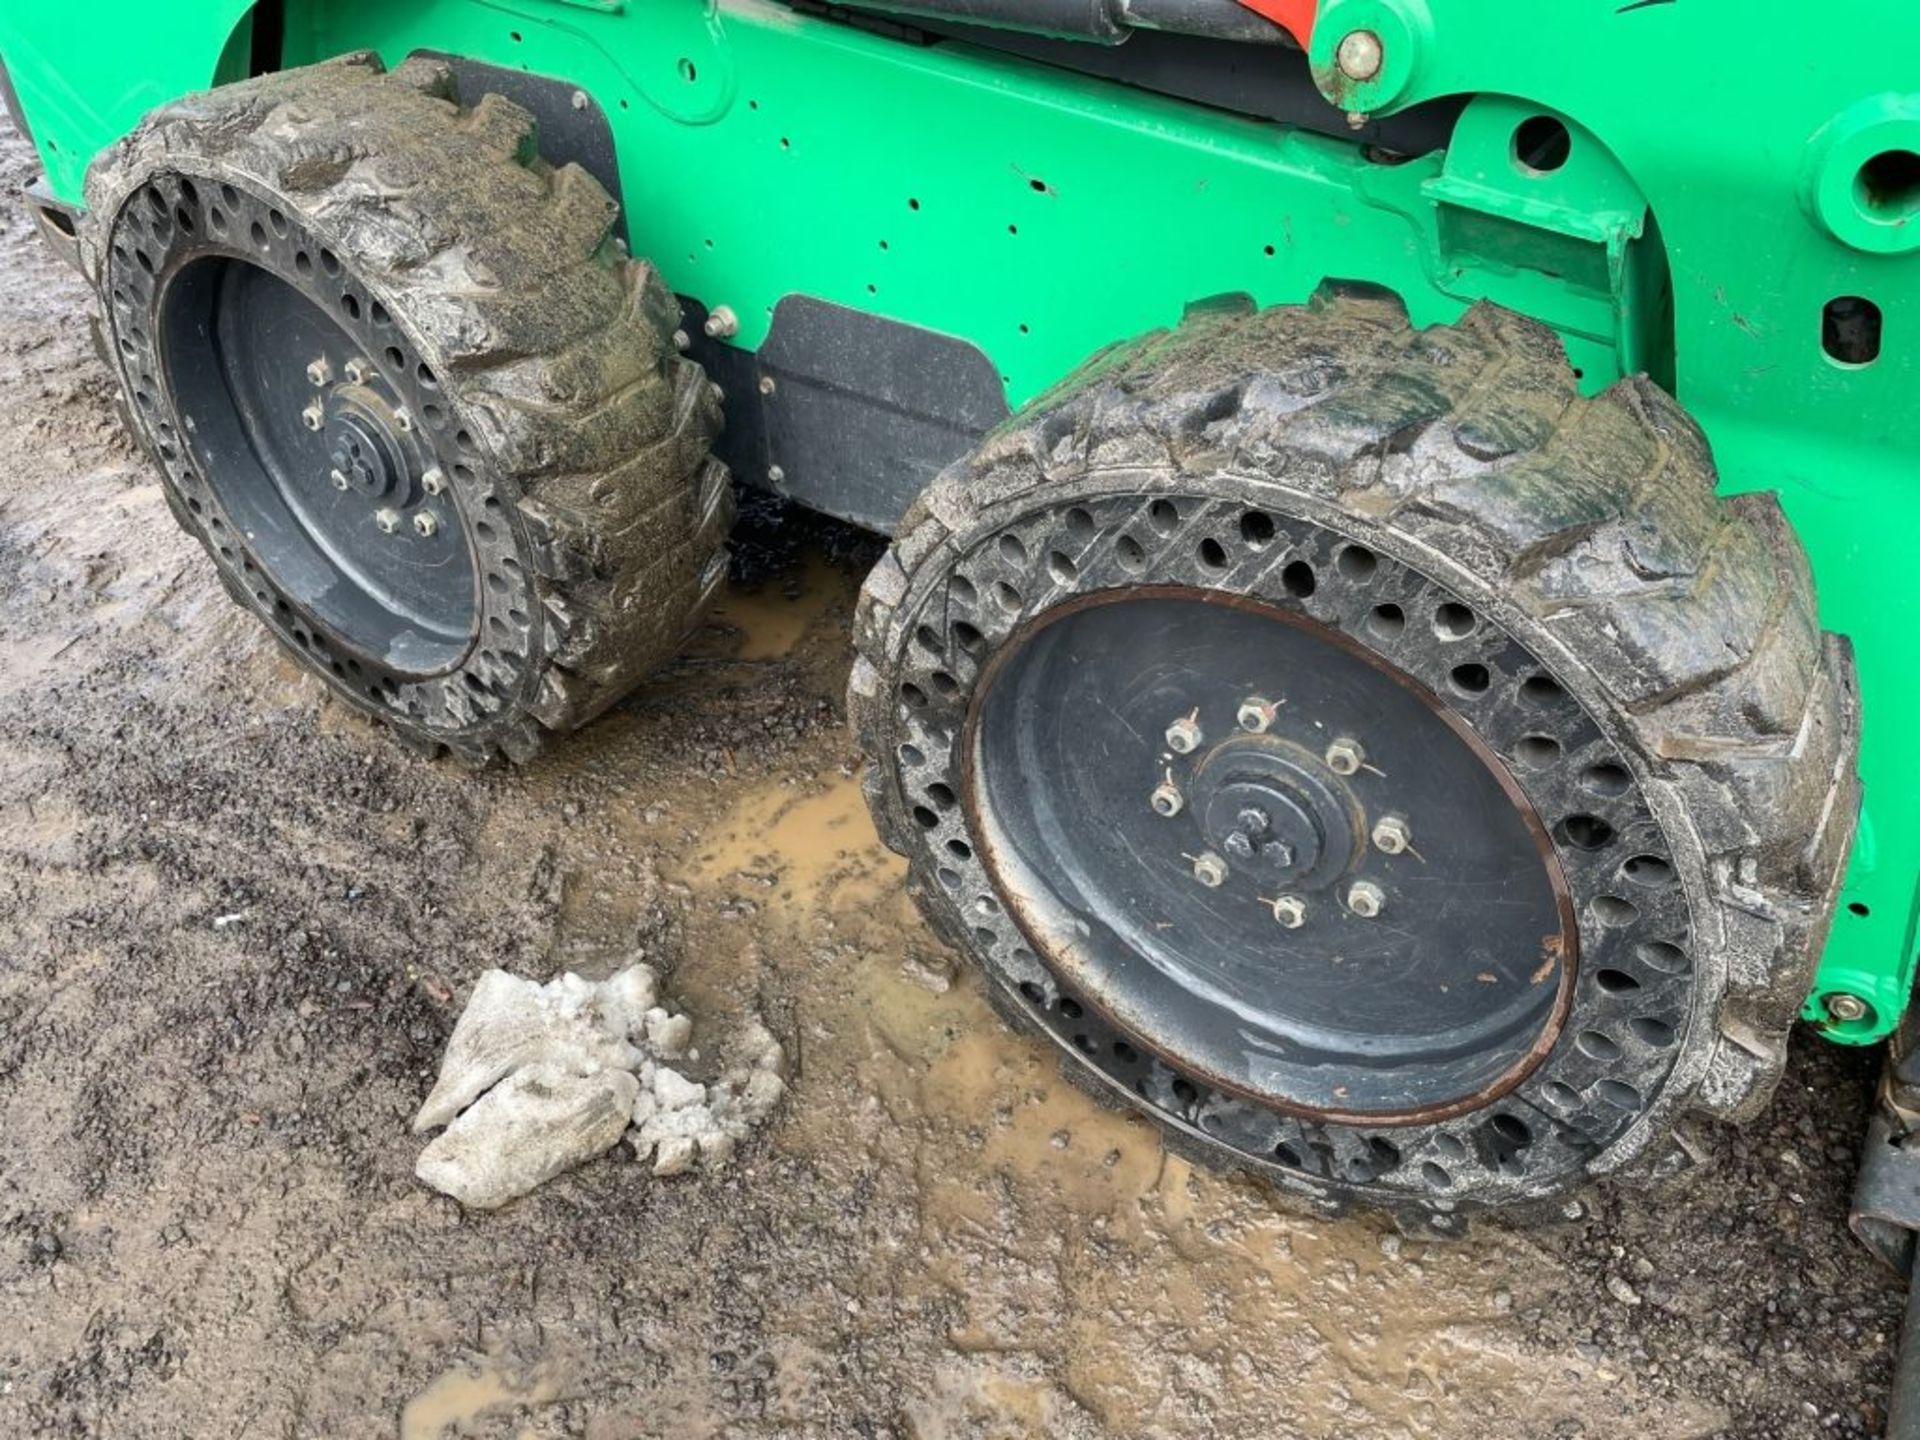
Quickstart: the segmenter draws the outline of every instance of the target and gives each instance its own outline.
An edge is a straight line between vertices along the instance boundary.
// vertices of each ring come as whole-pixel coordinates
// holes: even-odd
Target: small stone
[[[689,1136],[671,1136],[659,1140],[652,1172],[656,1176],[668,1176],[682,1173],[689,1169],[693,1163],[696,1151],[696,1140]]]
[[[683,1014],[671,1014],[665,1010],[657,1007],[646,1012],[645,1028],[647,1045],[657,1054],[665,1058],[676,1058],[685,1053],[691,1040],[693,1029],[691,1018]]]
[[[663,1110],[671,1111],[702,1104],[707,1100],[707,1090],[704,1085],[690,1081],[676,1071],[663,1067],[655,1072],[652,1084],[653,1093]]]
[[[1403,1238],[1396,1234],[1387,1234],[1380,1237],[1379,1248],[1382,1254],[1390,1259],[1397,1259],[1402,1253],[1404,1246]]]
[[[1605,1283],[1607,1291],[1615,1300],[1624,1305],[1637,1306],[1641,1303],[1641,1298],[1625,1278],[1616,1274],[1609,1274]]]

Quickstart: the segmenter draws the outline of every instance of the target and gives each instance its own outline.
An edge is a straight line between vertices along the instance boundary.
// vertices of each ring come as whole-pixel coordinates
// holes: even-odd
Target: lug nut
[[[1268,902],[1277,922],[1285,928],[1292,929],[1299,928],[1304,924],[1306,917],[1305,901],[1293,896],[1283,896]]]
[[[1385,897],[1379,886],[1370,881],[1361,880],[1354,883],[1348,890],[1346,899],[1349,910],[1358,917],[1371,919],[1379,915],[1384,907]]]
[[[1155,813],[1165,818],[1171,818],[1179,814],[1184,806],[1184,800],[1178,789],[1170,783],[1163,783],[1154,790],[1150,797],[1150,804]]]
[[[375,513],[374,518],[375,523],[382,533],[391,535],[397,532],[400,526],[401,518],[396,510],[389,508],[383,508]]]
[[[413,516],[412,522],[415,533],[422,538],[430,538],[436,534],[440,524],[434,514],[426,510],[419,510]]]
[[[1867,1003],[1858,997],[1847,993],[1835,993],[1825,998],[1824,1007],[1832,1021],[1843,1023],[1855,1022],[1866,1019],[1871,1012]]]
[[[1198,722],[1197,712],[1176,720],[1166,728],[1164,739],[1169,749],[1179,754],[1189,754],[1203,742],[1203,732]]]
[[[1363,82],[1372,79],[1379,74],[1384,62],[1384,52],[1382,42],[1377,32],[1362,29],[1351,32],[1344,37],[1337,48],[1336,62],[1342,74],[1352,81]]]
[[[311,431],[318,432],[325,426],[325,410],[317,401],[306,406],[301,413],[302,423]]]
[[[356,356],[346,362],[344,368],[345,379],[350,383],[356,385],[363,384],[368,376],[367,362]]]
[[[330,482],[336,490],[344,492],[350,487],[349,477],[341,469],[335,468],[329,471]]]
[[[1262,697],[1252,696],[1242,702],[1237,713],[1237,722],[1241,729],[1250,733],[1265,733],[1270,726],[1275,706]]]
[[[1217,888],[1224,883],[1228,875],[1228,869],[1223,859],[1212,852],[1207,852],[1195,858],[1192,863],[1192,871],[1195,878],[1209,888]]]
[[[1350,776],[1356,773],[1365,762],[1365,751],[1358,741],[1348,738],[1339,738],[1330,744],[1325,753],[1325,763],[1337,775]]]
[[[446,491],[446,478],[443,470],[438,466],[428,468],[421,476],[421,485],[424,492],[431,496],[439,496]]]
[[[403,432],[411,432],[414,427],[414,419],[409,409],[403,406],[395,409],[394,416],[396,427]]]
[[[723,304],[714,308],[709,314],[703,326],[706,335],[712,338],[728,338],[738,333],[739,327],[738,317],[730,306]]]
[[[331,383],[333,376],[332,366],[327,358],[323,356],[311,362],[306,370],[310,383],[316,387],[323,387]]]
[[[1377,822],[1371,830],[1371,841],[1383,854],[1398,855],[1405,852],[1411,844],[1411,831],[1405,820],[1397,816],[1386,816]]]

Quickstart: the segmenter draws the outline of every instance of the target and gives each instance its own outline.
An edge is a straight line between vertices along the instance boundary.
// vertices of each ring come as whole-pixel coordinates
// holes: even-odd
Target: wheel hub
[[[333,472],[346,478],[348,488],[367,499],[409,502],[415,485],[415,468],[410,464],[397,437],[393,411],[376,393],[362,387],[340,387],[333,392],[327,409],[331,417],[324,435]]]
[[[1210,749],[1194,769],[1190,786],[1204,844],[1224,857],[1235,874],[1258,886],[1301,890],[1322,888],[1347,868],[1356,847],[1361,811],[1351,792],[1306,749],[1276,736],[1234,738]]]

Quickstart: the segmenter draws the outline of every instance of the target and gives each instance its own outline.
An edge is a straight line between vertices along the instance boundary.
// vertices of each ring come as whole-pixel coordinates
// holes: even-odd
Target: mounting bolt
[[[323,387],[331,383],[333,376],[332,364],[324,355],[309,363],[306,369],[307,378],[314,387]]]
[[[1331,742],[1325,753],[1325,763],[1337,775],[1350,776],[1358,772],[1365,761],[1365,749],[1359,742],[1350,738],[1343,737]]]
[[[1268,902],[1277,922],[1285,928],[1291,929],[1300,928],[1306,921],[1306,906],[1303,900],[1294,896],[1283,896]]]
[[[1223,859],[1212,852],[1207,852],[1195,857],[1192,863],[1192,873],[1199,882],[1209,888],[1217,888],[1224,883],[1228,875],[1228,869]]]
[[[325,411],[322,405],[316,401],[306,406],[301,413],[302,423],[311,431],[318,432],[325,426]]]
[[[1386,816],[1377,822],[1370,833],[1373,845],[1384,854],[1398,855],[1410,848],[1411,838],[1410,828],[1405,820],[1398,816]]]
[[[576,111],[584,111],[589,108],[590,100],[585,90],[575,89],[570,98],[571,107]]]
[[[440,523],[432,512],[423,509],[415,512],[412,522],[415,533],[422,538],[432,538],[437,532]]]
[[[367,378],[369,372],[367,363],[363,358],[355,357],[346,362],[344,368],[344,376],[349,383],[356,385],[363,384]]]
[[[683,329],[676,329],[672,336],[672,342],[676,350],[683,352],[690,347],[691,339],[687,331]]]
[[[777,387],[775,379],[771,376],[762,376],[758,383],[759,393],[764,396],[771,396],[775,394]]]
[[[1371,80],[1379,74],[1384,64],[1384,50],[1380,36],[1374,31],[1362,29],[1350,32],[1341,41],[1336,52],[1336,62],[1342,74],[1357,83]]]
[[[704,324],[704,333],[711,338],[728,338],[738,333],[739,327],[738,317],[729,305],[722,304],[712,309]]]
[[[1151,793],[1149,803],[1154,812],[1164,818],[1171,818],[1179,814],[1184,806],[1184,800],[1179,790],[1172,783],[1163,783]]]
[[[781,485],[787,477],[782,466],[774,465],[769,467],[767,474],[768,482],[775,486]]]
[[[1165,742],[1169,749],[1178,754],[1189,754],[1202,743],[1204,736],[1195,712],[1172,722],[1165,731]]]
[[[1871,1012],[1867,1003],[1855,995],[1844,993],[1834,993],[1825,998],[1824,1007],[1829,1017],[1835,1022],[1850,1023],[1866,1019]]]
[[[344,492],[350,487],[349,477],[339,468],[330,469],[329,476],[330,482],[336,490]]]
[[[444,493],[447,487],[445,473],[440,467],[436,466],[427,469],[421,476],[421,485],[424,492],[431,496],[438,496]]]
[[[1239,707],[1236,718],[1241,729],[1253,734],[1266,733],[1271,723],[1275,706],[1263,697],[1251,696],[1244,700]]]
[[[1370,881],[1362,880],[1354,883],[1347,892],[1346,901],[1349,910],[1358,917],[1371,919],[1379,915],[1384,907],[1385,895],[1379,886]]]
[[[401,518],[396,510],[389,508],[384,508],[374,513],[374,520],[376,525],[382,533],[391,535],[397,532],[400,526]]]
[[[395,424],[401,432],[411,432],[414,428],[414,419],[409,409],[403,406],[394,411]]]

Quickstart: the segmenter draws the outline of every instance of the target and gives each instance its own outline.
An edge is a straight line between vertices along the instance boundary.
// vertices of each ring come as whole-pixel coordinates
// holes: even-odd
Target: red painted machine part
[[[1319,0],[1239,0],[1244,6],[1288,31],[1304,50],[1308,47],[1316,15]]]

